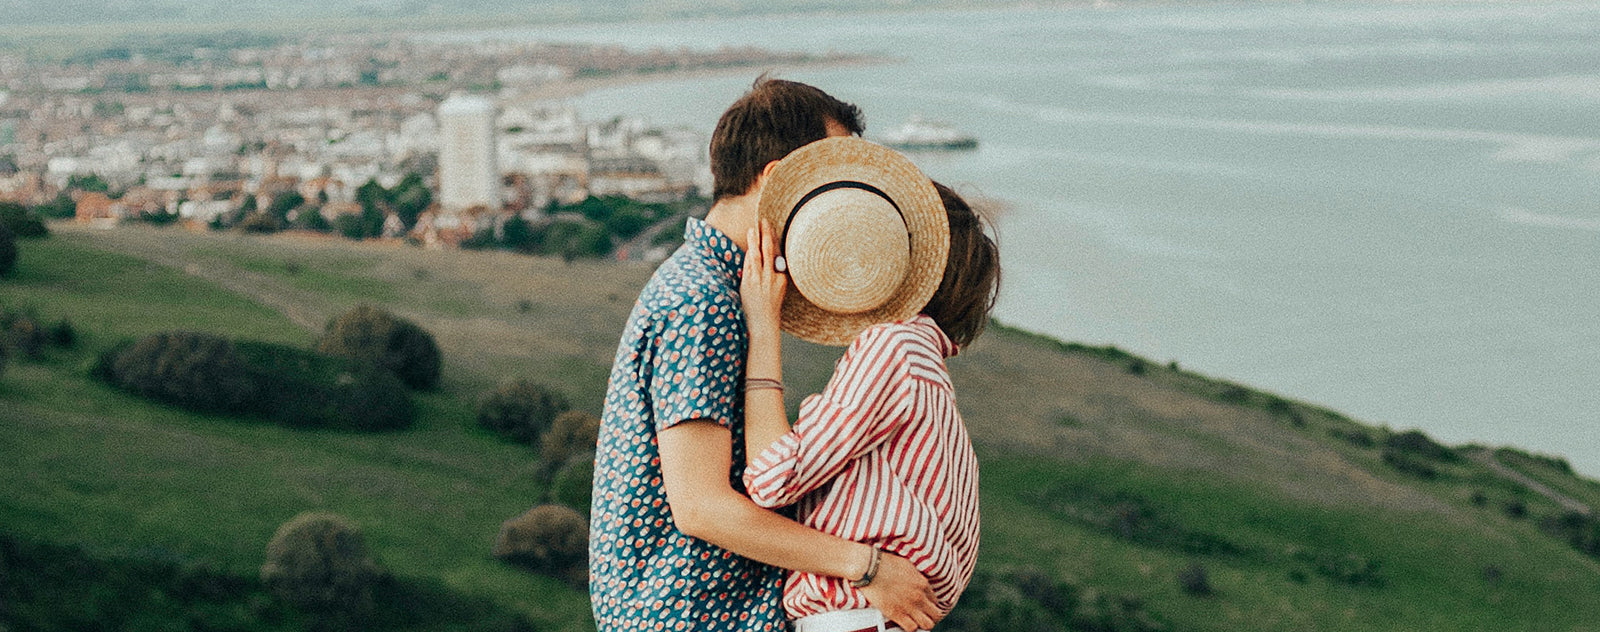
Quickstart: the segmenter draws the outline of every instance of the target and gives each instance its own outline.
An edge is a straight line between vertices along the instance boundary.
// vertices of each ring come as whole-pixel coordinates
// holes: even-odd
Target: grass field
[[[586,595],[570,586],[496,562],[488,549],[499,524],[544,498],[532,452],[477,429],[471,413],[477,396],[506,376],[530,377],[563,391],[578,408],[598,413],[616,336],[649,269],[638,265],[539,259],[501,253],[438,251],[291,236],[258,237],[130,227],[106,232],[56,224],[53,238],[24,242],[18,273],[0,283],[0,307],[33,309],[47,321],[69,317],[83,336],[76,350],[53,349],[39,361],[12,359],[0,387],[0,531],[39,542],[76,544],[103,555],[153,550],[254,575],[273,529],[298,512],[316,509],[345,514],[361,526],[380,561],[399,575],[429,581],[531,618],[542,630],[589,630]],[[1384,431],[1324,410],[1100,349],[1086,349],[998,328],[951,361],[960,401],[982,461],[984,537],[980,569],[1034,567],[1102,593],[1129,595],[1175,630],[1600,630],[1600,563],[1541,531],[1540,520],[1561,510],[1557,503],[1471,459],[1433,463],[1437,475],[1424,479],[1384,464]],[[308,346],[328,318],[360,302],[380,305],[433,331],[446,357],[442,389],[419,397],[418,423],[402,433],[364,434],[295,430],[257,421],[199,415],[143,401],[88,379],[85,369],[97,352],[116,341],[162,330],[187,329]],[[838,351],[795,343],[785,351],[794,397],[820,389]],[[1501,463],[1590,506],[1600,499],[1600,487],[1540,460],[1505,457]],[[1216,594],[1193,597],[1180,588],[1178,573],[1197,563],[1205,568]],[[1511,499],[1524,503],[1528,515],[1515,518],[1502,509]],[[1376,446],[1341,438],[1364,431]]]

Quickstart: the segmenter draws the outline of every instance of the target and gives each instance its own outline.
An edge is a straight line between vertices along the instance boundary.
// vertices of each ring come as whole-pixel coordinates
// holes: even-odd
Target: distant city
[[[562,100],[586,86],[667,72],[819,62],[835,58],[747,49],[639,51],[607,46],[487,42],[466,44],[343,35],[336,40],[280,41],[218,37],[184,46],[104,48],[45,63],[16,54],[0,54],[0,201],[47,208],[50,214],[108,227],[132,220],[186,223],[193,226],[323,230],[353,237],[407,238],[425,245],[449,246],[469,241],[515,217],[534,226],[551,221],[548,212],[592,198],[621,197],[645,203],[681,202],[710,191],[706,130],[653,128],[637,117],[588,122]],[[420,184],[426,192],[404,193]],[[410,207],[396,199],[409,194]]]

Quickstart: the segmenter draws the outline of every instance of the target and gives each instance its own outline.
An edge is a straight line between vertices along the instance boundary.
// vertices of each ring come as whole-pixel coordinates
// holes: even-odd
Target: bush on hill
[[[3,226],[0,226],[0,277],[9,276],[11,272],[15,270],[19,253],[14,234]]]
[[[42,357],[45,348],[50,339],[50,335],[37,317],[31,313],[22,313],[6,312],[0,319],[0,343],[18,351],[30,358],[36,360]]]
[[[1542,520],[1540,524],[1542,530],[1551,535],[1565,541],[1575,549],[1591,557],[1600,558],[1600,519],[1588,514],[1576,511],[1566,511],[1566,512],[1549,516]]]
[[[1387,584],[1387,579],[1381,570],[1382,564],[1377,560],[1353,553],[1343,553],[1332,551],[1294,550],[1289,557],[1297,563],[1297,570],[1303,574],[1307,570],[1334,582],[1350,586],[1362,586],[1381,588]]]
[[[392,430],[407,427],[413,419],[413,406],[406,388],[395,375],[370,364],[281,345],[249,341],[236,344],[237,350],[256,376],[261,394],[258,411],[288,426],[331,428],[365,431]]]
[[[1455,451],[1436,442],[1422,432],[1416,429],[1388,436],[1384,442],[1385,447],[1414,456],[1441,462],[1453,462],[1458,461],[1460,457]]]
[[[478,405],[477,419],[480,426],[519,443],[536,445],[552,425],[557,416],[570,407],[565,397],[546,386],[519,378],[502,382],[497,388],[483,396]]]
[[[1214,595],[1216,591],[1209,581],[1209,575],[1204,566],[1196,561],[1182,570],[1177,575],[1178,583],[1183,592],[1189,595],[1199,597],[1206,597]]]
[[[570,458],[558,471],[552,481],[550,492],[552,502],[571,507],[587,513],[591,504],[593,482],[594,460],[593,451]]]
[[[1327,431],[1330,436],[1344,441],[1357,447],[1366,448],[1374,447],[1375,442],[1371,435],[1364,429],[1358,427],[1353,429],[1329,428]]]
[[[48,336],[49,342],[57,346],[70,349],[76,346],[77,342],[77,334],[76,329],[69,319],[63,318],[50,327]]]
[[[562,505],[545,504],[536,506],[524,513],[503,523],[492,549],[492,554],[498,559],[523,566],[537,572],[564,579],[578,586],[587,578],[588,522],[578,511]]]
[[[551,425],[540,440],[541,461],[547,472],[555,471],[576,456],[592,456],[596,448],[600,420],[592,414],[576,410],[569,410],[556,416]]]
[[[1494,451],[1495,457],[1514,467],[1529,464],[1554,470],[1560,473],[1568,475],[1576,475],[1570,463],[1566,458],[1528,452],[1523,450],[1507,447],[1502,447]]]
[[[266,547],[266,561],[261,568],[261,582],[275,595],[286,602],[310,611],[338,616],[365,615],[373,610],[375,588],[388,577],[367,552],[363,536],[352,522],[336,514],[307,512],[296,516],[279,527]]]
[[[271,598],[256,579],[223,573],[210,565],[151,550],[115,557],[97,557],[78,547],[29,541],[0,533],[0,625],[17,630],[228,630],[241,631],[302,630],[307,626],[303,616],[290,607]]]
[[[231,342],[218,335],[193,332],[167,332],[150,335],[132,343],[116,347],[103,353],[92,371],[95,377],[138,395],[197,411],[233,414],[257,411],[258,382]]]
[[[1437,468],[1426,461],[1415,456],[1411,453],[1392,447],[1385,447],[1382,453],[1383,462],[1396,470],[1409,475],[1424,479],[1434,479],[1439,477],[1440,473]]]
[[[373,430],[399,429],[409,425],[413,412],[408,392],[393,374],[364,362],[324,355],[286,346],[252,341],[232,342],[219,336],[189,332],[158,333],[102,353],[91,375],[124,390],[159,401],[202,412],[259,415],[289,426]]]
[[[442,365],[441,353],[431,334],[410,321],[369,305],[360,305],[330,321],[317,345],[317,350],[322,353],[366,361],[393,372],[410,388],[424,390],[434,389],[439,383]]]
[[[17,238],[36,238],[48,236],[49,232],[42,219],[28,208],[19,204],[11,202],[0,202],[0,224],[11,231]]]
[[[1153,632],[1168,630],[1170,626],[1146,609],[1141,598],[1131,595],[1114,595],[1053,577],[1037,569],[1024,568],[998,573],[979,571],[954,609],[939,625],[937,629],[958,632]]]
[[[1241,555],[1248,552],[1246,547],[1217,534],[1188,527],[1177,520],[1173,512],[1146,498],[1129,492],[1062,485],[1052,489],[1040,489],[1034,495],[1042,509],[1058,516],[1141,546],[1174,550],[1193,555]]]

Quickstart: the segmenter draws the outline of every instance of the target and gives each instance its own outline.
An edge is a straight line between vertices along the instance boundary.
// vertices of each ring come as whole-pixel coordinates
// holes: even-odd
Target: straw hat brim
[[[838,181],[862,182],[883,192],[898,208],[908,231],[910,252],[906,275],[899,286],[880,307],[849,314],[830,312],[810,301],[790,282],[782,309],[782,329],[809,342],[837,346],[848,345],[862,330],[874,324],[908,319],[923,309],[941,282],[949,250],[948,220],[939,195],[932,183],[908,158],[893,150],[856,137],[829,137],[795,150],[777,164],[762,190],[758,209],[759,217],[769,223],[777,237],[784,235],[796,204],[817,188]],[[781,255],[786,249],[781,242],[776,247]]]

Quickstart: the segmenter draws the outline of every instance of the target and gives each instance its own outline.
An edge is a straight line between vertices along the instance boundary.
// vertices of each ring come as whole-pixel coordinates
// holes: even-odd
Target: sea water
[[[914,155],[923,170],[968,192],[1008,203],[999,225],[1006,279],[997,315],[1002,321],[1069,340],[1118,346],[1151,358],[1329,406],[1368,422],[1424,430],[1447,441],[1505,444],[1568,457],[1582,472],[1600,475],[1600,5],[1591,3],[1217,4],[1209,3],[727,18],[554,27],[473,33],[469,37],[618,43],[630,47],[758,46],[783,51],[860,53],[888,58],[882,63],[782,70],[780,76],[812,83],[863,107],[870,139],[917,113],[977,135],[976,152]],[[586,119],[623,114],[706,130],[757,74],[663,80],[599,90],[572,100]]]

